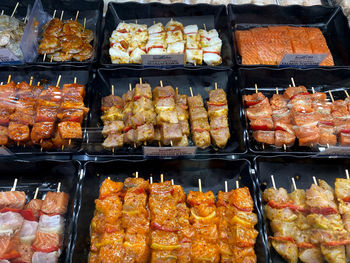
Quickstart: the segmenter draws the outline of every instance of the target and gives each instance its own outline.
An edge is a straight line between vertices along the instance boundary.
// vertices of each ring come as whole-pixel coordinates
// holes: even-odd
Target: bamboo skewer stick
[[[257,84],[253,85],[255,86],[255,93],[258,93],[258,88]]]
[[[160,174],[160,180],[162,184],[164,182],[164,178],[163,174]]]
[[[317,180],[315,176],[313,176],[313,181],[315,185],[318,185]]]
[[[57,11],[55,8],[52,19],[54,19],[56,15],[56,11]]]
[[[18,7],[19,3],[20,2],[17,2],[15,7],[11,15],[11,19],[13,17]]]
[[[193,96],[193,94],[192,87],[189,87],[191,95],[192,98]]]
[[[59,182],[57,188],[57,192],[60,192],[61,184],[61,182]]]
[[[226,180],[225,183],[225,192],[228,192],[228,184]]]
[[[271,175],[271,179],[273,187],[276,191],[276,188],[277,190],[274,178],[274,175]]]
[[[350,179],[349,173],[348,169],[345,169],[346,177],[348,179]]]
[[[297,190],[296,183],[294,177],[292,177],[292,181],[294,189],[295,190]]]
[[[293,87],[296,87],[295,82],[293,77],[291,77],[291,80]]]
[[[77,21],[79,14],[79,9],[76,13],[75,20],[76,21]]]
[[[328,92],[331,98],[331,100],[334,104],[334,99],[332,94],[330,90]]]
[[[198,179],[198,184],[199,192],[202,192],[202,188],[201,179]]]
[[[13,186],[11,189],[11,191],[15,191],[15,190],[17,186],[18,180],[19,179],[15,178]]]
[[[59,87],[60,82],[61,78],[61,75],[59,75],[56,85],[56,87]]]
[[[240,188],[239,187],[239,181],[237,179],[236,184],[236,189]]]
[[[135,176],[135,178],[138,178],[138,171],[136,171]]]
[[[37,199],[37,195],[38,195],[39,188],[37,186],[33,199]]]
[[[10,76],[9,74],[7,83],[10,83],[11,79],[11,74]]]
[[[60,18],[60,21],[62,21],[64,13],[64,11],[62,10]]]
[[[151,175],[149,179],[150,180],[150,184],[153,184],[153,177]]]

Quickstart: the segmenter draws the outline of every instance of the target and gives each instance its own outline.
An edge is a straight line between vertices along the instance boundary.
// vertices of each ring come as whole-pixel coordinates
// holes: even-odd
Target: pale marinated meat
[[[66,193],[62,192],[48,192],[46,195],[41,208],[42,212],[46,213],[47,214],[65,214],[67,210],[68,201],[70,196]]]
[[[274,123],[271,117],[263,117],[265,118],[260,118],[254,119],[251,121],[250,122],[250,127],[253,131],[258,130],[273,130],[274,128]]]
[[[58,129],[60,134],[63,139],[81,139],[82,137],[82,133],[81,124],[76,122],[68,121],[64,121],[66,122],[60,122],[58,125]]]
[[[303,86],[298,86],[296,87],[289,87],[285,90],[284,95],[286,98],[290,99],[294,96],[301,93],[307,93],[307,89]]]
[[[294,134],[286,131],[277,130],[276,132],[275,130],[275,141],[274,143],[277,147],[281,147],[285,145],[288,146],[293,146],[296,138]]]
[[[264,143],[272,145],[275,143],[275,132],[273,131],[266,131],[258,130],[253,132],[253,136],[256,141],[260,143]]]

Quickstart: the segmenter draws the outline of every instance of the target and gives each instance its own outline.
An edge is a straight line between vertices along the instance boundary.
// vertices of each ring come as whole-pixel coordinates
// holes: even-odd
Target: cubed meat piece
[[[32,126],[34,124],[35,120],[35,116],[31,114],[26,114],[22,112],[18,111],[14,112],[16,113],[11,114],[9,118],[10,122],[14,122],[26,125],[28,125]]]
[[[230,136],[230,132],[228,127],[224,127],[216,129],[211,129],[210,132],[211,138],[214,145],[220,148],[224,148],[226,145]]]
[[[53,107],[39,106],[38,108],[37,106],[36,113],[35,122],[55,122],[57,118],[58,109],[57,107]]]
[[[64,110],[58,113],[57,116],[60,120],[61,121],[71,121],[75,122],[82,123],[84,116],[84,111],[80,109],[66,109],[68,110]]]
[[[275,131],[275,146],[280,147],[285,146],[283,145],[289,146],[293,146],[295,142],[296,137],[295,136],[293,133],[289,133],[285,131],[280,130],[276,130],[278,131]]]
[[[9,111],[11,113],[15,111],[16,107],[16,99],[14,95],[8,94],[1,94],[0,92],[0,107],[5,109]]]
[[[132,145],[133,146],[136,141],[136,131],[134,129],[130,129],[130,130],[124,133],[123,136],[124,136],[123,140],[124,144]]]
[[[320,115],[316,113],[293,113],[292,119],[293,123],[294,124],[298,126],[311,125],[317,125],[319,118],[320,120]]]
[[[0,235],[0,241],[1,245],[0,250],[0,257],[4,258],[8,258],[7,254],[8,255],[10,255],[10,259],[12,258],[11,255],[12,252],[14,255],[18,255],[19,236],[18,235],[12,236],[4,234],[6,235]],[[6,261],[9,262],[11,261]]]
[[[227,128],[228,126],[228,118],[225,116],[220,116],[218,117],[214,117],[210,119],[210,129],[212,129]]]
[[[31,134],[31,138],[34,143],[36,143],[43,139],[47,139],[52,137],[54,133],[55,124],[52,122],[41,122],[39,123],[35,123],[32,129]]]
[[[341,146],[350,146],[350,134],[348,133],[340,133],[339,141]]]
[[[0,92],[15,92],[16,88],[16,84],[12,81],[11,82],[6,84],[0,85]]]
[[[124,143],[124,136],[122,133],[118,132],[110,132],[107,137],[103,143],[103,147],[108,148],[115,148],[122,147]]]
[[[274,124],[274,129],[277,130],[285,131],[291,134],[295,134],[294,133],[293,125],[291,124],[286,123],[279,121],[275,121]]]
[[[183,105],[178,104],[175,109],[178,117],[178,120],[188,120],[189,116],[187,109],[185,108],[188,108],[183,106]]]
[[[118,120],[123,120],[124,116],[122,110],[115,106],[111,106],[113,107],[108,108],[108,110],[104,112],[106,113],[101,117],[101,119],[104,123],[113,121]]]
[[[134,100],[138,100],[141,97],[146,97],[144,98],[152,99],[152,95],[151,86],[148,84],[136,84],[134,91]]]
[[[153,124],[144,124],[142,125],[137,127],[136,132],[136,137],[138,142],[153,141],[154,137],[154,128]]]
[[[190,108],[189,113],[189,114],[191,121],[194,121],[200,119],[207,119],[208,117],[208,116],[207,112],[204,107],[199,107],[195,108]]]
[[[158,115],[157,116],[157,121],[156,121],[158,125],[159,125],[165,122],[170,123],[179,123],[176,111],[160,111]]]
[[[175,142],[174,146],[181,147],[185,147],[189,145],[188,139],[187,135],[183,135],[180,141],[176,142]]]
[[[280,110],[276,110],[272,112],[272,117],[274,122],[279,122],[289,124],[291,124],[290,110],[289,112],[288,108],[284,108]]]
[[[85,97],[85,86],[80,84],[73,83],[71,84],[64,84],[62,88],[62,91],[63,95],[67,95],[80,96],[83,98]]]
[[[152,100],[149,99],[145,97],[141,97],[134,101],[133,106],[133,114],[135,114],[139,112],[144,111],[152,110],[154,109]]]
[[[187,98],[188,104],[189,107],[192,108],[200,107],[204,107],[203,97],[202,99],[201,95],[195,95],[197,96],[192,96]]]
[[[0,145],[6,145],[8,142],[8,128],[3,126],[0,126]]]
[[[156,100],[155,105],[155,110],[158,114],[162,111],[174,111],[176,106],[173,97],[168,97],[164,98],[161,98]]]
[[[37,106],[39,107],[43,106],[44,107],[50,107],[59,108],[60,106],[60,102],[57,102],[45,100],[39,98],[37,101]]]
[[[181,129],[180,124],[164,123],[162,123],[161,128],[161,139],[163,143],[163,144],[167,145],[171,144],[171,142],[175,143],[177,141],[181,140],[182,137],[182,133]]]
[[[337,136],[335,134],[328,132],[324,131],[320,131],[320,136],[319,143],[320,145],[324,145],[335,146],[337,143]]]
[[[247,116],[249,119],[250,120],[254,120],[258,118],[270,118],[272,113],[272,110],[270,106],[265,104],[261,106],[260,107],[256,106],[249,107],[246,111]],[[259,105],[261,104],[256,104]]]
[[[275,132],[273,131],[264,131],[260,130],[258,131],[254,131],[253,133],[253,137],[257,142],[265,144],[273,145],[275,142]]]
[[[104,111],[108,110],[109,108],[114,106],[118,108],[122,108],[124,104],[123,100],[119,96],[109,95],[110,96],[103,97],[101,103],[101,110]]]
[[[56,251],[62,247],[62,235],[57,233],[47,233],[39,231],[37,231],[36,234],[35,239],[32,245],[33,250],[37,252],[47,252],[47,253]]]
[[[17,262],[32,262],[32,258],[33,254],[34,253],[32,249],[31,244],[28,244],[21,242],[18,247],[18,251],[20,255],[20,257],[12,261],[12,262],[16,263]]]
[[[59,131],[57,130],[56,129],[55,135],[52,139],[52,142],[55,147],[60,148],[61,146],[66,144],[68,142],[62,138]],[[45,140],[44,141],[45,143]]]
[[[11,113],[8,109],[4,108],[0,108],[0,125],[7,126],[9,124],[9,120],[10,114]]]
[[[30,100],[35,101],[36,97],[35,99],[35,94],[30,90],[23,90],[25,91],[20,91],[16,93],[16,96],[18,100],[30,101],[32,101]]]
[[[62,99],[62,102],[60,103],[65,102],[69,102],[83,104],[84,102],[84,101],[83,97],[79,96],[68,95],[64,95]]]
[[[9,125],[8,130],[9,138],[14,141],[21,142],[28,141],[30,137],[30,130],[28,125],[26,125],[18,123],[10,122]]]
[[[266,98],[264,94],[260,92],[249,95],[244,95],[243,98],[244,104],[249,107],[257,104],[262,101]]]
[[[31,200],[26,204],[24,209],[30,209],[33,213],[36,218],[39,219],[40,215],[41,208],[42,206],[43,200],[39,199],[33,199]]]
[[[85,115],[89,112],[89,108],[85,107],[84,103],[82,102],[62,102],[60,106],[60,110],[75,109],[80,109],[84,111],[84,115]]]
[[[197,131],[202,132],[200,131],[205,130],[209,131],[210,130],[210,126],[207,119],[198,119],[191,122],[191,128],[193,131]]]
[[[167,98],[169,97],[174,98],[175,96],[175,92],[172,86],[166,86],[162,87],[158,86],[155,88],[154,88],[152,93],[153,95],[153,99],[163,98]]]
[[[270,104],[273,111],[282,109],[286,108],[288,103],[288,99],[283,96],[284,95],[278,94],[274,94],[272,98],[270,100]]]
[[[102,133],[105,137],[106,136],[110,133],[121,133],[125,127],[123,121],[113,121],[111,122],[105,123],[104,127],[103,128]]]
[[[222,104],[227,104],[227,99],[226,92],[222,89],[219,88],[219,89],[210,90],[209,93],[209,101],[213,103]]]
[[[34,94],[34,98],[37,99],[38,99],[44,87],[42,86],[34,86],[32,90],[33,94]]]
[[[182,134],[188,136],[190,135],[190,131],[189,122],[186,120],[180,120],[179,123],[181,127]]]
[[[156,120],[156,114],[154,111],[150,110],[148,111],[139,112],[132,116],[131,119],[132,126],[136,128],[136,127],[144,124],[147,123],[155,124]]]
[[[302,146],[311,146],[316,145],[319,143],[320,135],[318,127],[314,126],[303,126],[301,127],[297,127],[293,130],[295,130],[295,134],[297,137],[299,141],[299,145]]]
[[[44,200],[42,204],[41,211],[45,213],[46,214],[58,214],[63,215],[66,213],[69,199],[69,194],[68,194],[64,192],[47,192],[47,193]]]
[[[56,102],[60,102],[62,98],[62,93],[59,87],[51,86],[49,86],[46,90],[42,90],[41,95],[40,93],[39,99],[45,100],[48,101]]]
[[[284,95],[286,98],[290,99],[294,96],[301,93],[308,93],[307,89],[303,86],[298,86],[296,87],[290,87],[285,90]]]
[[[261,118],[255,119],[250,122],[250,126],[251,130],[264,130],[268,131],[269,130],[273,130],[274,128],[274,124],[271,117],[265,117]]]
[[[65,139],[81,139],[82,137],[82,133],[81,124],[76,122],[66,121],[64,122],[60,122],[58,125],[58,129],[62,138]]]
[[[316,92],[312,94],[310,94],[311,98],[313,101],[317,101],[322,102],[327,100],[327,94],[323,92]]]
[[[8,191],[4,192],[0,192],[0,209],[2,209],[6,207],[14,208],[22,210],[25,204],[26,200],[26,196],[25,192],[21,191]],[[12,212],[9,212],[0,214],[1,228],[2,229],[10,228],[13,229],[12,225],[18,225],[18,228],[20,228],[23,222],[23,220],[22,216],[17,213]],[[10,225],[6,225],[7,222]]]
[[[227,104],[223,105],[217,104],[219,105],[213,104],[208,104],[208,113],[210,118],[215,117],[223,116],[227,116],[228,112],[228,106]]]
[[[17,92],[26,90],[30,90],[32,89],[31,87],[27,82],[23,81],[19,83],[16,85],[16,90]]]
[[[176,104],[187,105],[187,95],[183,94],[176,94],[175,99]]]
[[[312,107],[314,111],[321,114],[325,114],[330,115],[331,113],[331,103],[326,101],[313,101],[312,103]]]
[[[204,149],[210,146],[211,141],[210,139],[210,135],[209,131],[204,131],[200,132],[192,132],[192,139],[197,147]]]
[[[58,251],[54,251],[54,252],[47,253],[43,252],[34,252],[32,259],[32,263],[43,263],[41,262],[50,263],[57,263],[59,258],[59,253]]]
[[[132,102],[133,100],[133,92],[134,91],[130,90],[128,91],[122,95],[122,99],[124,103],[124,105],[129,102]]]

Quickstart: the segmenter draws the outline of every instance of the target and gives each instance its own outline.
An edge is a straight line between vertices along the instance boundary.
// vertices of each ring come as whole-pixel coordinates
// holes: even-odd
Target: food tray
[[[60,87],[66,83],[73,83],[74,77],[77,77],[77,83],[85,85],[86,91],[86,95],[83,103],[89,108],[88,99],[90,95],[90,86],[91,76],[84,66],[79,67],[77,66],[66,66],[62,65],[54,68],[49,68],[45,66],[23,66],[19,67],[15,66],[9,67],[0,67],[0,82],[6,83],[9,75],[11,74],[12,78],[11,78],[15,83],[23,81],[29,82],[32,75],[34,78],[33,85],[39,81],[44,84],[45,88],[50,85],[56,86],[59,74],[61,76]],[[18,155],[22,156],[27,155],[44,155],[48,154],[52,155],[59,154],[77,153],[82,151],[82,143],[86,135],[86,126],[87,122],[85,119],[82,124],[83,138],[78,140],[79,139],[73,139],[70,147],[65,147],[62,151],[62,149],[41,150],[39,145],[33,145],[24,147],[23,145],[18,146],[15,144],[4,147],[0,147],[1,151],[0,156],[3,154],[8,155]]]
[[[192,87],[194,95],[201,94],[204,100],[208,98],[208,94],[209,88],[214,90],[214,83],[217,82],[219,88],[223,88],[226,92],[228,97],[229,112],[228,117],[231,136],[225,149],[215,150],[212,145],[206,149],[197,148],[197,155],[210,155],[215,156],[236,153],[242,153],[246,151],[245,144],[243,137],[243,131],[238,108],[239,102],[237,90],[233,88],[233,74],[231,70],[225,71],[217,71],[202,69],[178,69],[164,70],[147,69],[143,70],[139,69],[100,69],[93,88],[94,93],[91,97],[91,109],[88,120],[88,135],[84,144],[89,156],[99,156],[112,157],[112,151],[104,149],[102,146],[104,139],[101,132],[103,127],[101,116],[101,98],[111,94],[111,85],[115,86],[115,95],[121,96],[129,90],[129,82],[133,88],[141,76],[144,83],[149,83],[152,88],[160,85],[160,80],[162,80],[164,86],[171,85],[174,87],[179,87],[179,93],[191,96],[189,87]],[[143,151],[141,147],[136,148],[125,146],[119,149],[115,148],[114,155],[119,157],[122,156],[143,156]]]
[[[302,85],[306,87],[311,94],[311,86],[317,91],[326,92],[328,96],[328,100],[331,101],[328,91],[331,90],[334,100],[347,98],[344,90],[350,90],[350,69],[306,69],[302,70],[298,69],[278,69],[258,68],[256,69],[240,69],[237,86],[239,87],[242,96],[248,94],[256,93],[254,85],[257,84],[258,88],[264,95],[270,98],[276,93],[276,86],[279,90],[279,94],[282,94],[287,87],[291,84],[291,77],[294,78],[296,85]],[[297,139],[293,147],[286,147],[286,151],[282,148],[278,148],[274,146],[265,145],[263,149],[261,144],[256,142],[252,136],[252,132],[249,128],[248,120],[245,114],[244,105],[241,110],[245,120],[245,126],[247,129],[247,135],[248,147],[250,151],[256,154],[276,154],[280,153],[299,154],[328,154],[333,154],[327,148],[322,146],[306,147],[298,146],[298,142]],[[241,105],[243,105],[243,98],[241,97]],[[343,153],[344,154],[349,154],[348,150]],[[343,154],[341,152],[337,152],[337,154]]]
[[[47,56],[45,63],[43,60],[43,55],[38,55],[37,59],[33,62],[28,64],[57,66],[61,64],[78,65],[90,66],[92,64],[97,64],[99,51],[100,32],[102,25],[103,1],[80,0],[76,1],[68,0],[43,0],[43,6],[45,13],[46,11],[51,18],[55,10],[57,10],[55,18],[60,18],[63,9],[64,13],[63,20],[68,20],[72,18],[74,21],[77,11],[79,10],[78,22],[84,25],[84,18],[86,18],[86,28],[92,30],[94,33],[94,40],[90,43],[93,48],[93,57],[90,59],[82,62],[78,61],[51,62]],[[41,38],[41,32],[39,32],[38,46]]]
[[[143,67],[142,65],[134,64],[112,64],[109,54],[109,50],[110,44],[109,39],[113,31],[121,21],[136,23],[135,22],[152,25],[153,21],[162,22],[164,26],[172,18],[181,22],[185,25],[193,24],[197,24],[199,29],[203,28],[203,24],[206,24],[207,30],[215,28],[217,30],[222,41],[222,49],[221,56],[223,61],[221,65],[214,66],[213,68],[230,68],[232,65],[232,50],[231,46],[232,40],[229,28],[226,6],[222,5],[211,5],[205,4],[189,5],[180,3],[176,4],[168,4],[154,3],[142,4],[133,2],[119,3],[110,2],[105,19],[105,26],[103,32],[103,38],[100,62],[104,67]],[[185,68],[203,68],[212,67],[204,64],[201,66],[196,66],[186,63]]]
[[[224,191],[224,182],[228,180],[228,189],[231,190],[235,185],[235,181],[239,180],[240,186],[245,186],[249,187],[251,194],[254,199],[255,207],[255,213],[257,213],[259,221],[257,227],[259,234],[255,248],[258,260],[258,262],[266,262],[267,257],[265,243],[262,237],[261,218],[261,214],[254,195],[255,189],[254,181],[250,174],[250,163],[246,160],[226,160],[215,159],[211,160],[174,160],[170,161],[164,160],[127,161],[89,162],[85,164],[84,175],[80,189],[80,196],[81,204],[79,205],[78,218],[77,216],[74,244],[72,248],[72,262],[87,262],[89,250],[89,234],[90,222],[93,216],[94,210],[94,199],[98,198],[99,187],[105,178],[109,177],[113,180],[122,181],[138,170],[140,177],[147,178],[152,174],[153,178],[153,182],[159,182],[160,174],[164,172],[164,180],[174,179],[174,183],[182,185],[187,194],[190,190],[198,191],[198,179],[201,178],[203,192],[211,190],[216,195],[219,190]]]
[[[49,191],[57,192],[58,183],[61,182],[61,191],[69,194],[69,200],[67,210],[65,217],[65,225],[63,243],[62,253],[59,259],[59,263],[67,262],[72,235],[73,225],[73,219],[75,216],[75,209],[77,201],[77,194],[78,174],[80,170],[80,163],[76,161],[17,161],[4,161],[0,161],[0,173],[7,176],[2,176],[0,180],[0,191],[10,191],[16,177],[18,180],[16,190],[25,192],[27,196],[27,201],[30,201],[34,196],[36,188],[39,187],[38,199],[41,199]]]
[[[271,5],[267,6],[245,5],[240,6],[234,5],[229,5],[228,8],[231,24],[233,37],[234,54],[235,63],[240,66],[247,67],[256,67],[260,65],[245,65],[241,63],[241,58],[238,51],[237,43],[235,40],[235,31],[265,26],[278,25],[303,26],[308,27],[316,27],[320,28],[326,40],[334,60],[335,66],[350,66],[350,54],[347,48],[350,44],[350,30],[347,19],[344,15],[340,7],[333,7],[317,6],[307,7],[294,5],[285,7],[283,6]],[[277,66],[265,65],[276,68]]]
[[[296,186],[300,189],[308,189],[313,182],[313,175],[318,179],[323,179],[334,188],[334,183],[336,178],[345,178],[345,169],[349,168],[350,164],[350,160],[347,158],[311,158],[286,156],[282,157],[260,157],[255,158],[255,168],[257,172],[257,180],[261,193],[267,188],[272,187],[271,176],[273,174],[277,188],[282,187],[286,189],[289,192],[294,191],[291,178],[295,177]],[[274,249],[270,249],[270,256],[273,262],[287,262],[281,258]],[[267,233],[270,233],[267,224],[264,228],[268,229]],[[259,199],[261,203],[260,196]]]

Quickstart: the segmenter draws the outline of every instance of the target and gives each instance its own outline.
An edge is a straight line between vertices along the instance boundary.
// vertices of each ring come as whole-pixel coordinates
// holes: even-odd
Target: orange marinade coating
[[[123,183],[119,182],[115,182],[107,178],[107,179],[104,180],[99,190],[99,199],[103,199],[112,194],[116,194],[120,192],[123,188]]]

